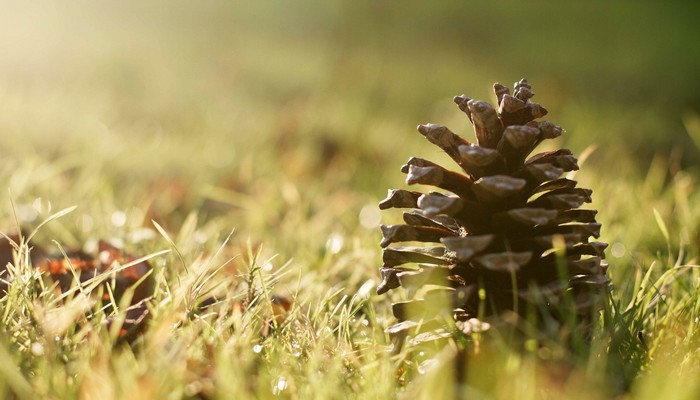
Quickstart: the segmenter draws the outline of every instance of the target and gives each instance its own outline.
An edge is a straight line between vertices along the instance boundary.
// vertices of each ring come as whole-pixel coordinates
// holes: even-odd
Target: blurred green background
[[[303,389],[318,393],[371,393],[394,392],[396,382],[382,378],[399,374],[387,351],[384,328],[394,322],[389,304],[405,294],[370,295],[380,276],[379,223],[397,223],[397,209],[380,213],[377,204],[389,188],[406,188],[400,166],[412,155],[456,168],[455,164],[416,132],[416,125],[429,122],[445,125],[473,141],[472,126],[451,100],[459,94],[494,102],[491,85],[528,78],[537,96],[533,99],[550,110],[547,119],[567,129],[564,135],[542,146],[567,147],[580,156],[579,186],[593,189],[593,208],[598,210],[614,288],[610,301],[618,307],[637,305],[612,325],[615,333],[570,380],[573,399],[596,392],[595,375],[604,374],[615,397],[641,376],[637,398],[676,398],[697,389],[697,271],[673,266],[700,264],[700,95],[700,1],[444,1],[326,0],[274,1],[0,1],[0,231],[7,232],[19,225],[31,230],[57,210],[76,205],[75,211],[42,227],[32,242],[58,251],[52,240],[69,250],[98,239],[121,240],[127,253],[141,255],[172,247],[154,228],[151,219],[164,226],[182,256],[159,264],[179,279],[179,265],[200,264],[216,251],[232,228],[237,228],[221,258],[241,256],[213,282],[239,280],[248,248],[263,246],[264,272],[280,280],[273,293],[295,296],[295,313],[310,333],[289,335],[321,362],[304,365],[297,352],[267,360],[259,379],[279,378],[278,358],[290,373],[297,366],[312,372],[293,373]],[[225,384],[254,381],[245,365],[259,367],[257,335],[238,328],[245,347],[223,350]],[[335,339],[330,332],[343,300],[358,298],[377,314],[376,325],[365,327],[344,304],[339,316],[351,336],[379,334],[355,350]],[[524,389],[534,370],[509,355],[493,364],[496,380],[479,383],[505,392]],[[73,366],[27,349],[14,359],[36,360],[52,368],[30,372],[38,388],[50,381],[73,391]],[[172,351],[142,352],[113,368],[126,376],[150,369],[158,382],[171,374]],[[197,359],[211,357],[198,325],[173,333],[175,346],[190,349]],[[653,311],[638,301],[641,287],[648,301],[658,292],[665,297]],[[451,390],[444,372],[437,371],[433,383],[441,390]],[[161,318],[154,338],[171,329],[172,321]],[[101,373],[86,361],[80,371]],[[345,366],[361,365],[348,379]],[[80,343],[85,358],[96,352]],[[174,362],[189,369],[189,357]],[[287,346],[283,335],[274,350]],[[667,380],[681,370],[682,380]],[[185,386],[171,376],[172,386]]]
[[[359,210],[383,197],[386,188],[403,186],[399,166],[411,155],[433,158],[442,156],[414,131],[417,123],[442,123],[472,139],[471,127],[450,99],[458,93],[492,101],[491,83],[509,84],[525,76],[533,85],[537,101],[550,110],[548,118],[568,131],[557,143],[579,154],[590,145],[597,146],[581,179],[605,203],[613,193],[599,187],[645,175],[655,154],[692,170],[700,155],[691,137],[700,138],[700,52],[697,2],[411,1],[278,1],[34,2],[4,1],[0,7],[0,177],[19,203],[45,198],[64,206],[77,204],[98,223],[100,210],[148,208],[147,214],[135,212],[135,225],[153,218],[176,225],[190,209],[198,209],[204,218],[227,217],[221,225],[233,225],[294,255],[296,243],[337,230],[354,231]],[[298,224],[317,225],[307,236],[295,234]],[[368,227],[377,218],[366,213]]]

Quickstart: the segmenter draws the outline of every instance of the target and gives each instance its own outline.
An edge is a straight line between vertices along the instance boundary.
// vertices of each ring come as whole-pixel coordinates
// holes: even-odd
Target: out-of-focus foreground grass
[[[2,3],[0,15],[0,149],[1,229],[34,228],[54,211],[77,204],[77,210],[40,228],[36,240],[75,248],[101,237],[122,243],[130,252],[144,254],[172,247],[150,222],[155,219],[169,233],[183,258],[170,254],[155,261],[161,290],[153,301],[154,321],[137,351],[112,348],[110,336],[97,323],[91,336],[84,329],[54,334],[41,298],[6,297],[2,304],[0,388],[22,397],[104,396],[157,398],[201,395],[237,398],[244,396],[300,398],[415,395],[431,396],[453,388],[439,383],[452,356],[446,351],[416,367],[416,378],[405,380],[400,373],[403,355],[393,355],[384,328],[391,323],[390,298],[372,296],[380,262],[378,223],[392,223],[375,206],[388,187],[403,187],[399,166],[410,156],[442,157],[413,130],[418,123],[439,122],[472,139],[467,122],[450,100],[456,94],[491,100],[490,85],[527,77],[552,120],[568,131],[557,143],[579,154],[592,145],[597,146],[578,175],[583,187],[592,187],[608,250],[614,289],[609,321],[599,327],[593,348],[575,357],[554,342],[547,351],[522,354],[496,346],[477,358],[486,372],[474,376],[468,393],[499,398],[606,397],[627,393],[634,398],[693,398],[698,394],[700,297],[696,265],[700,235],[698,172],[700,133],[700,55],[696,5],[642,2],[522,3],[340,1],[236,2]],[[239,254],[211,279],[211,291],[228,292],[229,309],[253,287],[259,299],[244,316],[235,313],[192,317],[184,305],[196,301],[187,287]],[[293,297],[296,304],[276,334],[261,336],[270,307],[269,292]],[[80,318],[57,309],[62,318]],[[262,247],[258,258],[247,252]]]

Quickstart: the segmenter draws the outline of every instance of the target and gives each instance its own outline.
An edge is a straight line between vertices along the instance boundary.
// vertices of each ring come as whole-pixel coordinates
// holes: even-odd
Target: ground
[[[0,184],[6,191],[0,202],[1,231],[34,233],[30,248],[20,243],[11,262],[15,281],[0,304],[0,392],[20,398],[249,398],[443,397],[458,393],[485,398],[697,398],[700,365],[698,235],[700,112],[698,104],[696,5],[680,3],[674,7],[637,3],[569,5],[500,3],[496,5],[406,2],[399,10],[391,2],[309,1],[300,4],[186,3],[55,4],[8,2],[0,16]],[[453,95],[465,94],[493,102],[492,83],[510,84],[523,76],[533,84],[537,101],[549,109],[548,118],[567,131],[549,146],[571,148],[582,166],[576,180],[594,192],[591,207],[599,211],[614,290],[594,329],[592,343],[572,348],[557,336],[520,346],[498,335],[476,335],[469,354],[471,375],[465,385],[452,382],[460,342],[420,353],[395,349],[384,329],[394,322],[389,305],[403,294],[375,295],[381,261],[379,223],[396,223],[399,215],[377,209],[388,188],[405,187],[400,167],[410,155],[446,161],[414,128],[426,121],[446,125],[471,140],[470,125],[452,102]],[[39,247],[54,255],[81,248],[96,255],[98,240],[107,240],[135,257],[149,257],[154,285],[147,331],[130,342],[119,337],[119,313],[77,290],[64,300],[28,262]],[[214,298],[220,301],[207,309],[200,302]]]

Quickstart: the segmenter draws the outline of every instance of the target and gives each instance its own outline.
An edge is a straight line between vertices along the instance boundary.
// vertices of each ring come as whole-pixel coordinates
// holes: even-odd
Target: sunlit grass
[[[148,306],[152,317],[144,334],[129,345],[117,338],[127,302],[108,310],[95,300],[103,295],[97,285],[76,288],[64,298],[31,264],[31,244],[17,243],[14,258],[1,279],[13,278],[0,305],[0,397],[15,398],[393,398],[565,398],[696,399],[700,393],[700,268],[700,175],[691,162],[698,149],[672,150],[673,142],[692,143],[680,126],[682,112],[691,138],[698,139],[692,112],[679,108],[678,119],[641,101],[625,105],[611,90],[603,84],[624,75],[630,60],[617,60],[607,76],[576,59],[578,48],[555,54],[552,62],[533,61],[532,49],[502,54],[505,31],[490,36],[482,23],[456,25],[464,8],[440,5],[425,14],[415,5],[396,15],[380,8],[369,14],[347,2],[309,4],[299,10],[269,6],[240,10],[212,4],[194,10],[181,4],[153,21],[133,17],[163,10],[156,5],[108,9],[73,6],[60,16],[49,9],[8,7],[0,66],[0,231],[37,230],[31,241],[53,253],[93,246],[101,238],[120,244],[132,255],[149,257],[156,285]],[[450,100],[462,92],[487,99],[491,80],[518,79],[524,74],[539,89],[536,100],[551,108],[549,118],[569,131],[554,144],[581,152],[592,144],[597,146],[576,177],[582,187],[591,188],[607,251],[614,288],[594,328],[591,343],[571,348],[561,337],[531,338],[523,347],[509,339],[508,331],[479,334],[467,347],[461,338],[440,348],[398,349],[384,330],[394,322],[390,304],[402,294],[375,296],[381,262],[378,224],[397,222],[398,214],[379,213],[376,204],[389,187],[402,187],[401,164],[412,154],[442,161],[413,127],[422,122],[442,123],[471,139],[467,124]],[[653,93],[691,97],[679,75],[676,83],[653,85]],[[639,71],[654,74],[662,61],[644,59]],[[505,6],[489,9],[468,9],[494,16],[507,11]],[[278,296],[291,300],[289,309],[280,310]],[[464,382],[458,374],[466,359],[469,372]],[[605,77],[599,87],[591,70]],[[522,21],[519,12],[503,18]]]

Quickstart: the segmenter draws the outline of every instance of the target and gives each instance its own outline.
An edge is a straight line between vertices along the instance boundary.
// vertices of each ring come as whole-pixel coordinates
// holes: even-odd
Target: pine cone
[[[417,326],[442,326],[448,313],[464,331],[480,329],[478,318],[501,315],[504,311],[514,311],[523,316],[533,312],[552,315],[556,321],[564,316],[557,312],[569,297],[570,305],[582,319],[600,304],[600,296],[609,290],[609,280],[606,276],[607,263],[602,261],[607,243],[589,242],[590,237],[598,238],[601,226],[595,219],[597,211],[578,208],[583,204],[591,202],[591,189],[576,188],[576,181],[559,177],[565,172],[578,170],[577,160],[569,150],[563,149],[527,156],[541,141],[560,136],[563,130],[551,122],[535,120],[547,114],[547,109],[528,100],[535,94],[525,79],[515,83],[513,96],[505,85],[494,84],[499,110],[486,102],[473,100],[463,94],[453,99],[473,124],[478,144],[472,144],[443,126],[430,124],[418,126],[418,131],[450,156],[462,169],[464,173],[453,172],[422,158],[410,158],[401,171],[407,174],[406,184],[432,185],[450,193],[390,190],[387,198],[380,203],[380,208],[414,208],[403,214],[404,225],[381,225],[384,264],[380,270],[383,280],[377,288],[378,295],[402,286],[418,298],[393,304],[393,314],[400,322],[387,330],[391,333],[403,333]],[[429,247],[387,247],[398,242],[424,242],[442,244]],[[553,250],[565,248],[565,256]]]

